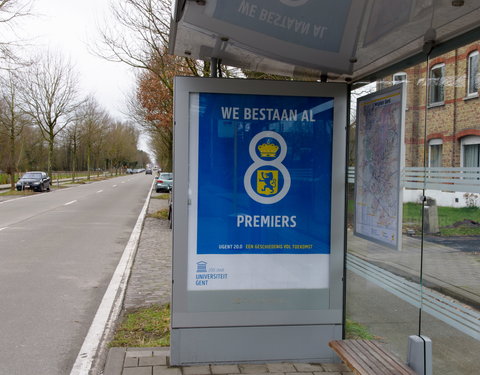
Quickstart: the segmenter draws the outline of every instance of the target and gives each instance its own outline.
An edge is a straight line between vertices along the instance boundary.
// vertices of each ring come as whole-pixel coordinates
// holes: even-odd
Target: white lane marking
[[[66,206],[74,203],[78,201],[77,200],[73,200],[64,204]]]
[[[103,190],[99,190],[99,191],[96,192],[99,193],[103,192]]]
[[[113,322],[117,319],[120,313],[123,299],[125,294],[127,284],[133,264],[143,224],[152,192],[152,188],[150,188],[144,205],[121,258],[114,273],[91,325],[71,371],[70,375],[88,375],[93,365],[94,359],[100,350],[105,350],[105,339],[109,337],[114,326]]]
[[[0,231],[1,231],[8,228],[9,227],[2,227],[1,229],[0,227]]]
[[[116,185],[113,185],[114,188],[118,186],[119,185],[114,184]]]
[[[10,199],[0,202],[0,204],[8,203],[11,202],[23,199],[35,197],[37,195],[30,195],[26,196],[17,198]]]
[[[124,181],[121,182],[122,184],[126,182]]]

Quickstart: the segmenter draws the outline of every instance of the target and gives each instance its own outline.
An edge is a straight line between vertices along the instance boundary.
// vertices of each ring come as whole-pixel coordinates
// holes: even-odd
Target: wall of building
[[[405,159],[406,166],[428,166],[428,147],[424,158],[425,145],[432,139],[442,139],[443,143],[442,150],[442,167],[461,167],[461,138],[470,135],[480,135],[480,96],[467,96],[468,56],[474,50],[480,51],[480,40],[433,59],[427,62],[403,70],[407,75],[407,108],[405,126]],[[428,96],[427,85],[429,70],[437,64],[445,64],[444,93],[444,102],[440,104],[429,105],[427,100]],[[393,83],[393,76],[385,77],[384,82]]]

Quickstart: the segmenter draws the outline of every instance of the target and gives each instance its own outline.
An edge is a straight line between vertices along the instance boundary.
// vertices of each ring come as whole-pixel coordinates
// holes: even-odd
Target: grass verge
[[[148,217],[167,220],[169,211],[168,208],[166,208],[157,211],[153,213],[148,214],[147,217]]]
[[[170,309],[169,305],[160,306],[156,305],[139,309],[126,314],[116,331],[113,339],[108,346],[112,347],[166,347],[170,345]]]
[[[161,194],[159,195],[151,196],[152,199],[160,199],[165,200],[169,199],[169,194]]]
[[[453,207],[438,206],[438,221],[440,229],[440,235],[445,236],[463,236],[480,235],[480,225],[470,226],[466,224],[461,224],[466,220],[480,222],[480,209],[476,207],[453,208]],[[414,203],[405,203],[403,206],[403,218],[404,224],[408,222],[410,227],[414,227],[419,231],[421,227],[421,217],[422,205]]]
[[[370,333],[365,326],[359,323],[353,321],[349,319],[346,319],[345,331],[346,339],[362,339],[371,340],[379,338],[375,336]]]
[[[32,195],[36,193],[30,190],[19,191],[15,190],[9,190],[1,193],[0,192],[0,196],[12,196],[10,195],[17,196]]]

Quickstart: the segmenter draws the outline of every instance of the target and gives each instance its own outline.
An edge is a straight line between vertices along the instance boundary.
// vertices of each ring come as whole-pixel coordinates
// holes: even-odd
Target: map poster
[[[332,143],[333,133],[333,98],[292,96],[200,93],[191,95],[191,132],[190,187],[193,192],[189,216],[193,235],[189,240],[189,289],[198,290],[328,288],[331,220]]]
[[[394,249],[400,250],[401,246],[402,205],[401,174],[403,159],[403,124],[404,120],[403,85],[396,85],[392,87],[358,99],[357,104],[356,148],[355,189],[355,235],[367,239]]]

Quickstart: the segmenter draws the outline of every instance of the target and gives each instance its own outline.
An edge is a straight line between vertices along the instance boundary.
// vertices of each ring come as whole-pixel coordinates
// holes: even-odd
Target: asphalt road
[[[142,208],[152,183],[152,175],[137,174],[107,180],[0,202],[0,375],[62,375],[69,374],[98,307]]]

